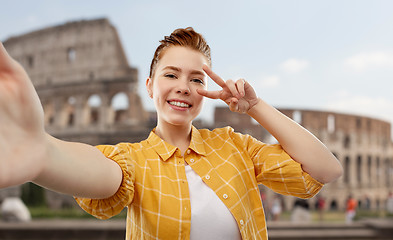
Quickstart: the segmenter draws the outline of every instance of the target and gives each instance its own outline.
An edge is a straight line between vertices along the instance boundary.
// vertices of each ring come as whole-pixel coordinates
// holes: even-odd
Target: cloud
[[[389,68],[393,67],[393,54],[388,53],[384,52],[369,52],[367,53],[361,53],[350,57],[344,60],[344,65],[355,71],[362,71],[375,68]]]
[[[393,123],[393,100],[380,97],[372,97],[357,95],[352,95],[345,91],[339,91],[331,98],[335,100],[331,100],[325,107],[332,111],[346,112],[344,113],[352,114],[363,115],[384,120]]]
[[[260,87],[267,88],[274,88],[279,86],[280,84],[280,80],[279,76],[275,75],[272,75],[268,76],[262,77],[262,79],[260,83],[259,84]]]
[[[309,66],[309,62],[305,60],[292,58],[293,59],[289,59],[280,64],[280,68],[284,71],[288,73],[298,73],[304,70]]]

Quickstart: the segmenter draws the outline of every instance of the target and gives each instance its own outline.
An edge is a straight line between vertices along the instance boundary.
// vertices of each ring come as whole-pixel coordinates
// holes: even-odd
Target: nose
[[[176,91],[177,93],[182,94],[188,95],[190,94],[190,90],[189,85],[187,81],[179,81],[177,86]]]

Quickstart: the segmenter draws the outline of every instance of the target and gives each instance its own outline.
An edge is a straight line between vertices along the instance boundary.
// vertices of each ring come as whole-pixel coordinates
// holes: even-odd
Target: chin
[[[185,126],[191,124],[192,124],[193,119],[191,120],[187,120],[183,118],[184,119],[172,119],[169,121],[167,122],[169,123],[176,126]]]
[[[193,120],[199,115],[197,114],[175,114],[171,113],[173,114],[166,114],[161,116],[161,119],[165,121],[165,122],[174,126],[186,126],[192,124]]]

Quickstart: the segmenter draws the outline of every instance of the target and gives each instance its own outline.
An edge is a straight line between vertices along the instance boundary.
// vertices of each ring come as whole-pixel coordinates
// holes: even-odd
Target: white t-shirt
[[[218,197],[213,190],[208,187],[189,165],[185,165],[186,176],[188,181],[191,205],[191,227],[190,240],[198,240],[202,239],[207,240],[211,239],[218,240],[241,240],[241,235],[237,223],[235,219],[229,210],[225,205]]]

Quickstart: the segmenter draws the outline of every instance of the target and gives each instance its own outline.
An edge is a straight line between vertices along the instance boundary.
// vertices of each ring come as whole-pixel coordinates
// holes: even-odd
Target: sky
[[[250,1],[228,0],[161,0],[128,1],[124,0],[111,1],[103,0],[0,0],[0,40],[4,41],[11,36],[17,36],[31,31],[72,21],[105,17],[117,28],[130,65],[139,69],[139,91],[146,109],[153,110],[153,103],[146,94],[145,83],[151,59],[160,40],[177,28],[190,26],[204,35],[212,49],[213,70],[225,79],[245,78],[256,90],[258,96],[275,107],[323,110],[371,117],[393,122],[393,0],[331,0],[327,1],[303,0]],[[212,121],[214,107],[223,104],[217,100],[207,100],[200,117],[208,121]],[[218,89],[214,82],[209,81],[209,89],[213,90]]]

